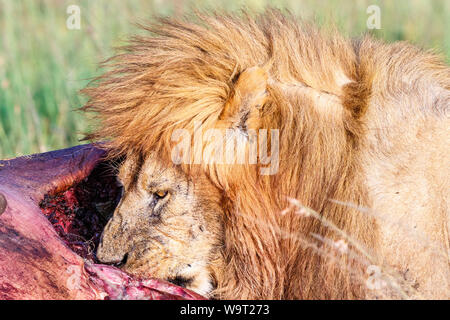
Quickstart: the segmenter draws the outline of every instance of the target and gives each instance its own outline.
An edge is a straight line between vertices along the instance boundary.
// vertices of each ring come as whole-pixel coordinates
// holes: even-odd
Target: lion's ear
[[[240,74],[233,89],[233,93],[228,100],[219,118],[221,121],[226,123],[228,127],[243,129],[247,128],[247,123],[253,119],[258,117],[259,111],[265,103],[268,95],[267,90],[268,74],[266,68],[257,67],[253,67],[247,69]]]

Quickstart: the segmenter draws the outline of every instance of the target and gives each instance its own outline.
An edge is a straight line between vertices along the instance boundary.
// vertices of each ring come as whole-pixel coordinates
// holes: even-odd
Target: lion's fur
[[[88,137],[97,140],[109,139],[113,155],[156,152],[166,161],[171,161],[171,135],[175,129],[186,128],[192,131],[195,121],[202,123],[205,129],[219,126],[224,107],[234,94],[237,79],[247,69],[258,66],[268,71],[267,98],[261,111],[250,114],[248,121],[254,128],[276,128],[280,130],[280,168],[277,174],[270,176],[258,175],[258,165],[243,165],[230,168],[218,165],[202,165],[212,182],[225,194],[225,244],[223,252],[227,264],[223,270],[218,270],[218,296],[232,298],[361,298],[365,296],[364,274],[368,264],[377,263],[381,251],[379,224],[373,216],[361,211],[357,207],[372,208],[374,199],[368,187],[368,170],[380,155],[389,161],[384,152],[401,141],[387,141],[399,128],[384,132],[382,126],[396,124],[402,118],[419,115],[423,118],[448,118],[450,79],[449,69],[436,56],[404,43],[388,45],[368,37],[358,40],[346,40],[336,33],[324,35],[312,27],[300,23],[276,11],[269,11],[256,17],[245,15],[239,18],[224,15],[195,17],[196,23],[164,18],[146,27],[148,35],[133,38],[130,45],[105,65],[112,69],[84,91],[91,98],[83,110],[95,112],[100,122],[98,130]],[[281,211],[288,206],[287,197],[298,199],[302,205],[311,208],[356,240],[375,259],[369,263],[366,257],[336,254],[326,248],[323,239],[339,240],[343,237],[317,219],[301,217],[293,212],[281,215]],[[189,166],[184,166],[186,173],[193,174]],[[359,251],[350,244],[350,252]]]

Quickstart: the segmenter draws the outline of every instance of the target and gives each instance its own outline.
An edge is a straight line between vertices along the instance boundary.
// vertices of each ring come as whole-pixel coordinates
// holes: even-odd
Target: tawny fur
[[[260,106],[251,110],[247,123],[250,128],[280,129],[280,169],[276,175],[259,176],[259,165],[224,166],[203,164],[202,169],[225,196],[225,245],[223,250],[226,266],[217,271],[218,283],[217,296],[224,298],[308,299],[325,298],[363,298],[371,295],[365,284],[367,265],[387,263],[402,272],[408,268],[418,275],[412,277],[424,287],[423,296],[432,296],[429,285],[439,285],[438,292],[449,297],[448,243],[449,131],[450,70],[437,56],[418,49],[406,43],[384,44],[369,37],[351,41],[336,34],[326,35],[276,11],[269,11],[257,17],[195,16],[196,23],[163,18],[147,27],[148,35],[133,38],[130,45],[106,64],[112,69],[84,91],[91,98],[83,110],[96,113],[101,125],[89,138],[96,140],[110,139],[112,155],[156,152],[163,161],[171,161],[172,134],[175,129],[185,128],[192,131],[195,121],[202,122],[204,129],[233,125],[234,121],[225,122],[240,109],[229,105],[236,97],[240,76],[249,68],[260,67],[265,70],[266,94]],[[422,226],[426,236],[433,236],[439,252],[439,259],[428,253],[414,253],[414,248],[400,245],[402,236],[373,215],[359,208],[379,210],[396,221],[413,209],[418,213],[411,218]],[[372,260],[332,252],[321,239],[339,240],[343,237],[317,219],[302,217],[292,211],[284,215],[279,214],[288,206],[287,198],[297,198],[301,204],[318,212],[324,220],[332,222],[366,249]],[[414,178],[436,182],[435,188],[425,186],[422,194],[417,194],[413,183],[407,185],[414,167]],[[425,266],[433,256],[437,261],[438,270]],[[433,282],[429,279],[434,271],[440,275]],[[192,174],[191,166],[182,166],[187,174]],[[409,204],[411,198],[418,199],[412,209]],[[359,251],[350,244],[350,252]]]

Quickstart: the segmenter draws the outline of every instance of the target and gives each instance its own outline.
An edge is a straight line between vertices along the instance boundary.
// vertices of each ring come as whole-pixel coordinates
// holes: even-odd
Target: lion
[[[103,231],[101,242],[97,250],[97,257],[103,262],[121,265],[124,270],[136,275],[145,276],[150,274],[154,277],[167,280],[175,284],[186,287],[206,296],[213,290],[214,280],[211,276],[220,265],[220,247],[223,237],[222,223],[219,217],[224,213],[221,207],[221,195],[205,176],[199,176],[195,183],[175,167],[162,163],[154,154],[144,159],[131,156],[121,165],[118,177],[125,191],[118,207]],[[141,170],[142,174],[136,174],[135,170]]]
[[[438,55],[425,51],[405,42],[387,44],[368,36],[351,41],[332,31],[323,32],[275,9],[256,15],[197,15],[191,19],[163,18],[144,27],[147,34],[133,38],[121,53],[105,64],[111,69],[84,90],[90,99],[82,109],[95,114],[99,126],[86,138],[105,142],[111,157],[126,157],[118,173],[125,189],[123,198],[104,231],[97,255],[100,261],[118,265],[131,274],[160,277],[216,299],[309,299],[450,298],[449,242],[450,138],[449,132],[450,70]]]

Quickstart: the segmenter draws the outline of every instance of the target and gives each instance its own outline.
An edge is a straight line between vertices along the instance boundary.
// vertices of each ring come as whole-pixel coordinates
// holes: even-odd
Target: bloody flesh
[[[96,167],[90,175],[82,181],[67,189],[59,192],[46,194],[40,204],[41,209],[65,244],[80,256],[93,263],[98,263],[95,253],[100,240],[101,234],[108,220],[112,215],[114,210],[120,199],[121,191],[121,187],[112,173],[111,167],[106,163],[102,163]]]

